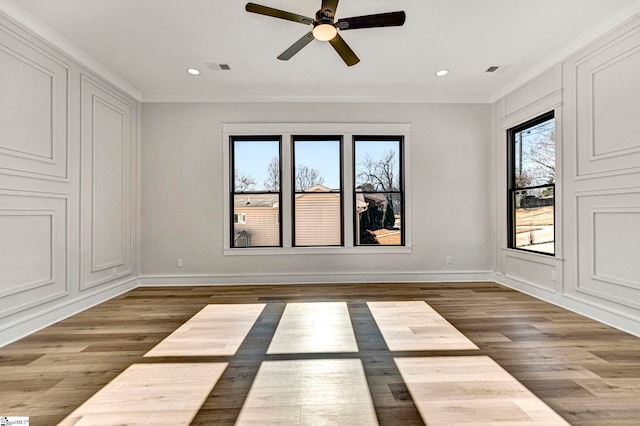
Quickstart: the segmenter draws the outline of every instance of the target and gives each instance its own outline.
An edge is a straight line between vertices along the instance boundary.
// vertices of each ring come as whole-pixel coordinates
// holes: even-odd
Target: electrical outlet
[[[550,280],[552,281],[556,281],[556,272],[553,268],[550,272]]]
[[[118,268],[117,267],[113,267],[112,270],[112,276],[116,276],[118,272]]]
[[[452,264],[452,256],[447,256],[446,259],[446,263],[448,264]]]
[[[183,266],[183,260],[181,259],[177,259],[177,266],[178,268],[182,268]]]

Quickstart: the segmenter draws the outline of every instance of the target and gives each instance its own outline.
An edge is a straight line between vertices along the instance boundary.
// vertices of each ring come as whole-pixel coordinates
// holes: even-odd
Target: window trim
[[[507,248],[513,250],[549,257],[556,257],[558,253],[557,232],[558,234],[557,207],[557,193],[556,189],[557,181],[557,175],[553,184],[538,185],[520,188],[516,188],[515,181],[515,135],[527,129],[552,119],[554,120],[554,128],[557,129],[558,118],[555,109],[552,109],[526,121],[511,127],[506,131],[507,141],[507,189],[506,193],[507,203]],[[515,193],[519,191],[543,188],[553,186],[554,196],[553,203],[554,225],[554,253],[549,253],[528,249],[516,246],[515,209]],[[555,161],[557,165],[557,149],[555,149]],[[557,137],[554,145],[557,147]]]
[[[231,233],[229,223],[230,197],[223,197],[223,206],[218,215],[222,214],[222,219],[218,222],[225,237],[221,244],[224,256],[283,255],[333,255],[356,254],[408,254],[412,253],[411,228],[411,165],[410,161],[411,133],[411,123],[376,123],[223,123],[220,148],[221,154],[217,160],[222,162],[223,175],[221,185],[222,194],[229,193],[229,178],[230,174],[229,153],[231,136],[245,136],[280,135],[283,141],[281,159],[282,170],[290,169],[291,161],[289,141],[292,135],[342,135],[344,141],[352,139],[353,135],[404,136],[404,167],[405,213],[403,218],[405,231],[405,246],[354,246],[351,213],[353,206],[351,197],[344,197],[344,218],[343,222],[344,232],[344,247],[292,247],[291,242],[291,218],[281,213],[282,239],[283,247],[255,248],[249,250],[230,247],[229,237]],[[353,183],[351,166],[352,144],[343,143],[343,188],[350,188]],[[290,211],[291,203],[291,173],[282,173],[281,178],[281,188],[282,194],[281,211]]]

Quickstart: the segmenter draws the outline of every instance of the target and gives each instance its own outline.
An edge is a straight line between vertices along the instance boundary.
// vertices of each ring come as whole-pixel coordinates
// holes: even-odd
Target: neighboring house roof
[[[238,195],[234,196],[234,208],[251,208],[262,207],[277,208],[279,205],[279,201],[278,194],[255,194],[247,193],[246,194]]]
[[[309,193],[320,194],[324,194],[337,197],[340,197],[340,193],[336,192],[332,192],[333,190],[329,188],[322,185],[316,185],[304,190],[304,193],[296,193],[295,196],[296,199],[306,196]]]
[[[377,194],[365,193],[367,194],[360,193],[356,193],[356,211],[359,213],[367,210],[370,205],[379,205],[384,207],[386,205],[387,201],[384,194]]]
[[[303,190],[303,192],[330,192],[333,190],[332,189],[322,185],[318,184]]]
[[[364,190],[363,199],[367,200],[367,202],[372,202],[378,204],[383,204],[387,202],[387,200],[384,193],[378,192],[374,192],[375,188],[370,184],[365,184],[356,188],[356,193],[363,193]],[[357,195],[360,196],[360,194]]]
[[[234,209],[263,208],[279,208],[279,203],[277,194],[260,194],[246,193],[244,194],[237,194],[234,198]],[[356,189],[356,212],[365,212],[370,204],[381,205],[385,205],[387,201],[383,193],[362,193],[360,189]],[[303,191],[306,193],[324,193],[333,195],[337,197],[341,194],[332,192],[332,189],[322,185],[315,185]],[[295,198],[303,197],[307,194],[301,193],[297,193]]]
[[[364,198],[367,202],[371,203],[372,202],[376,204],[386,204],[387,200],[384,194],[380,193],[364,193]]]
[[[384,205],[387,203],[387,199],[383,193],[366,193],[356,192],[356,199],[362,200],[368,204]]]

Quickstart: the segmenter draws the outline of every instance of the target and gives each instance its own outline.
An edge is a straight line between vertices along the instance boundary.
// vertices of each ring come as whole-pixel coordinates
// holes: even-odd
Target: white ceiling
[[[404,10],[408,16],[404,27],[362,29],[342,32],[342,36],[361,59],[359,64],[348,68],[328,43],[315,41],[287,62],[276,60],[277,56],[311,28],[301,24],[248,13],[243,9],[247,1],[227,0],[0,0],[0,7],[27,22],[85,64],[122,83],[129,92],[143,101],[389,101],[412,102],[490,102],[556,63],[577,49],[640,11],[640,0],[340,0],[336,18]],[[320,6],[321,0],[253,0],[260,4],[312,17]],[[223,62],[231,65],[231,71],[209,71],[206,62]],[[491,65],[511,66],[506,72],[490,74],[483,72]],[[451,69],[450,76],[437,79],[433,73],[442,68]],[[195,78],[185,72],[188,67],[199,68],[203,73]]]

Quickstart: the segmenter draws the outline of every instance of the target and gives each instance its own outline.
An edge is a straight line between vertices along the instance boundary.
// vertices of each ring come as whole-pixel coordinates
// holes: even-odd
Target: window
[[[553,111],[511,129],[507,132],[508,140],[509,171],[508,178],[508,197],[509,247],[549,255],[555,255],[555,121]]]
[[[280,162],[281,142],[279,137],[231,137],[231,180],[232,217],[231,236],[231,247],[281,247],[281,226],[278,219],[281,212],[281,193],[280,188],[281,166]]]
[[[342,149],[342,138],[338,136],[294,136],[292,144],[293,152],[292,174],[293,188],[293,236],[294,246],[343,246],[342,219]]]
[[[399,246],[404,245],[404,235],[402,223],[402,215],[404,208],[403,174],[403,137],[386,137],[354,136],[354,207],[354,235],[355,245],[384,245]]]
[[[405,159],[410,157],[410,124],[402,123],[225,123],[223,127],[223,157],[228,159],[223,166],[222,188],[230,196],[224,197],[221,208],[226,219],[222,223],[225,237],[223,254],[232,256],[372,253],[411,254],[411,182],[404,181],[409,171]]]

